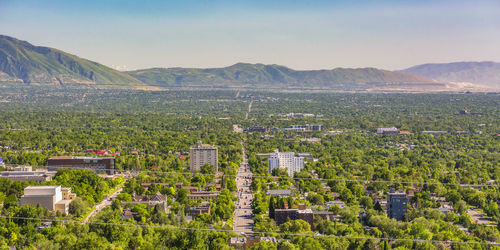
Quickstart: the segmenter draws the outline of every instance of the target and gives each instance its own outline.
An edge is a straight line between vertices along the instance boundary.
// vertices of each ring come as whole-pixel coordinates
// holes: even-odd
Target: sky
[[[88,0],[84,1],[42,0],[0,0],[0,34],[11,36],[37,45],[51,47],[122,70],[127,70],[156,67],[224,67],[239,62],[277,64],[297,69],[319,69],[373,67],[391,70],[403,69],[417,64],[462,61],[500,61],[500,0],[390,0],[386,1],[374,0],[339,1],[307,0],[254,0],[250,1],[236,0],[181,0],[177,1],[157,0]]]

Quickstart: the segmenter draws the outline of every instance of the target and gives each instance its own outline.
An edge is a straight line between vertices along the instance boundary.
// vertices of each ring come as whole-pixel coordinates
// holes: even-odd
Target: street
[[[90,218],[94,216],[105,207],[108,206],[110,206],[112,204],[112,200],[118,196],[121,192],[123,188],[124,187],[121,187],[110,196],[94,206],[95,209],[84,219],[83,224],[85,224],[88,222]]]
[[[249,168],[244,146],[243,147],[243,161],[240,165],[239,169],[237,173],[236,182],[238,191],[237,192],[238,201],[236,203],[236,209],[233,217],[234,223],[233,231],[238,233],[247,232],[252,232],[253,228],[253,217],[252,213],[251,204],[253,197],[250,189],[250,185],[252,180],[252,173]]]

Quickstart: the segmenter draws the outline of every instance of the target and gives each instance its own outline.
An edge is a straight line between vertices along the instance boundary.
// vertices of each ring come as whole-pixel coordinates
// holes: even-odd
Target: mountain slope
[[[128,75],[95,62],[89,61],[53,48],[35,46],[27,42],[16,39],[11,37],[0,35],[0,81],[7,82],[20,82],[38,84],[87,84],[110,85],[138,86],[144,83]]]
[[[490,62],[457,62],[453,63],[429,64],[418,65],[398,72],[408,73],[431,78],[439,81],[462,82],[468,82],[482,85],[492,87],[500,88],[500,63]]]
[[[315,87],[339,89],[366,89],[368,86],[376,84],[433,84],[436,82],[427,78],[372,68],[349,69],[343,68],[338,68],[331,70],[319,70],[297,71],[283,66],[258,64],[236,63],[238,64],[223,68],[209,68],[205,69],[189,68],[156,68],[131,71],[127,73],[149,85],[165,87],[174,86],[242,86],[265,87]]]

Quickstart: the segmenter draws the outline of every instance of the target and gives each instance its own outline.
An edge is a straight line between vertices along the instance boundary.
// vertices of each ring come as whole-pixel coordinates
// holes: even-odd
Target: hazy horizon
[[[271,3],[264,1],[231,2],[227,1],[202,2],[196,1],[171,2],[153,1],[144,2],[126,1],[85,1],[77,2],[53,1],[18,1],[5,0],[0,2],[0,33],[30,42],[35,45],[51,47],[122,70],[130,70],[157,67],[167,68],[172,67],[209,68],[229,66],[239,62],[250,63],[277,64],[300,70],[372,67],[390,70],[397,70],[425,63],[442,63],[464,61],[500,61],[500,1],[360,1],[353,3],[346,1],[335,2],[319,1],[312,3],[305,1],[275,1]]]

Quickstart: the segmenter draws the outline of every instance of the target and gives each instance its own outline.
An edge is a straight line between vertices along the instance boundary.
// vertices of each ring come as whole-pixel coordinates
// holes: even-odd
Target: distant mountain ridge
[[[373,68],[337,68],[329,70],[295,70],[279,65],[274,65],[239,63],[228,67],[199,69],[195,68],[155,68],[121,72],[98,63],[87,60],[56,49],[34,45],[8,36],[0,35],[0,82],[20,83],[40,85],[55,85],[75,84],[94,85],[102,87],[120,87],[148,89],[179,87],[198,87],[207,88],[218,87],[292,89],[311,89],[347,91],[415,91],[419,92],[434,91],[461,91],[475,86],[464,85],[434,80],[423,76],[418,76],[403,72],[395,72]]]
[[[413,74],[434,79],[438,81],[457,82],[467,82],[492,87],[500,88],[500,63],[488,61],[482,62],[462,62],[444,63],[424,64],[411,67],[410,68],[398,71],[399,72]]]
[[[224,86],[232,86],[239,85],[246,86],[267,87],[271,86],[278,87],[305,87],[344,88],[366,88],[367,85],[374,84],[407,84],[436,83],[433,80],[423,77],[372,68],[360,68],[356,69],[340,68],[329,70],[308,70],[300,71],[277,65],[254,64],[244,63],[238,63],[231,66],[222,68],[208,68],[204,69],[194,68],[156,68],[131,71],[126,72],[136,78],[149,85],[165,87],[180,86],[211,86],[215,85]]]
[[[19,82],[35,84],[86,84],[109,85],[138,86],[144,83],[124,73],[115,70],[95,62],[89,61],[56,49],[45,47],[35,46],[25,41],[22,41],[8,36],[0,35],[0,81],[5,82]]]

